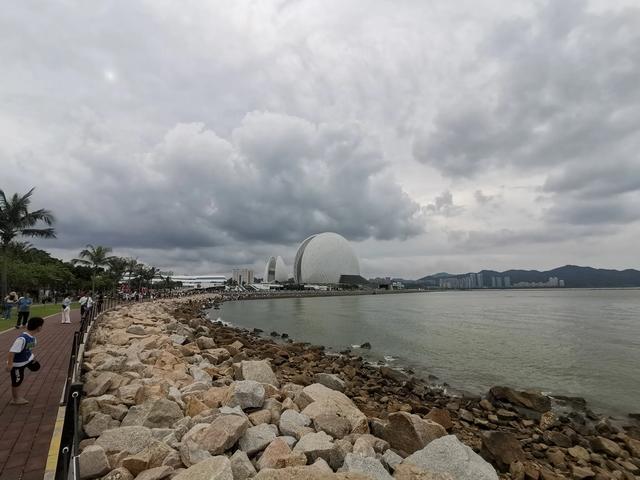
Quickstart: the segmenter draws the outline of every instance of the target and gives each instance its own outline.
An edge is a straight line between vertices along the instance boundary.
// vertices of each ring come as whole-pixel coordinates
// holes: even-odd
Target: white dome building
[[[263,282],[267,283],[271,283],[276,282],[282,283],[286,282],[289,278],[289,270],[281,256],[271,256],[267,261],[265,269],[264,277]]]
[[[360,276],[359,261],[352,247],[344,237],[335,233],[328,232],[310,236],[301,243],[295,258],[293,270],[295,282],[299,284],[306,283],[331,284],[338,284],[342,275],[355,276]]]

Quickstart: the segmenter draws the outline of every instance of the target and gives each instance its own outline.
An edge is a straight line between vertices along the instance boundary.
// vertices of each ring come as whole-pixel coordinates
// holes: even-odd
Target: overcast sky
[[[34,208],[48,207],[57,215],[58,238],[37,244],[64,258],[72,258],[87,243],[111,246],[115,252],[179,273],[228,273],[236,266],[254,267],[261,275],[267,255],[280,254],[291,264],[298,244],[310,234],[332,230],[349,238],[360,258],[362,274],[415,278],[432,273],[517,268],[545,269],[567,264],[617,268],[640,267],[640,9],[638,1],[528,0],[412,0],[56,1],[5,2],[0,19],[0,189],[23,193],[35,185]]]

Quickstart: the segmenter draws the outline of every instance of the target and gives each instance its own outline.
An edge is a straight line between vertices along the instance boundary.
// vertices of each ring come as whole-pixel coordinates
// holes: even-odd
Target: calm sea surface
[[[211,316],[239,326],[288,333],[293,339],[324,345],[337,351],[367,341],[373,345],[368,357],[391,360],[390,365],[411,367],[420,375],[434,374],[451,385],[471,392],[484,393],[490,386],[498,384],[539,389],[551,393],[583,397],[597,410],[621,414],[640,411],[640,290],[559,290],[466,291],[436,292],[395,295],[280,299],[225,303],[220,310],[210,312]]]

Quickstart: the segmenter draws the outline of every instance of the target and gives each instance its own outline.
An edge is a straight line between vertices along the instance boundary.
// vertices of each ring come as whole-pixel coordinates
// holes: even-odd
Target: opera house
[[[335,233],[326,232],[310,236],[301,243],[296,254],[293,269],[294,280],[298,284],[314,283],[321,284],[329,284],[352,283],[356,281],[364,280],[360,275],[359,261],[352,247],[344,237]]]
[[[265,269],[264,277],[263,282],[268,283],[273,283],[275,282],[282,283],[286,282],[289,278],[289,270],[282,257],[280,256],[271,256],[267,261]]]

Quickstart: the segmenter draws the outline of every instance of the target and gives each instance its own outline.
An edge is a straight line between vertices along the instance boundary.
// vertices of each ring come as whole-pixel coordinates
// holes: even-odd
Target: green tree
[[[41,209],[30,211],[31,199],[34,187],[25,194],[21,196],[16,193],[9,197],[0,189],[0,258],[2,263],[1,282],[1,299],[7,294],[7,273],[10,254],[10,244],[20,237],[47,238],[55,238],[55,230],[51,227],[56,219],[49,210]],[[38,228],[40,223],[48,226],[43,228]]]
[[[95,246],[88,244],[80,253],[78,258],[72,260],[72,263],[91,267],[92,271],[92,291],[95,292],[95,287],[97,274],[103,267],[107,267],[111,258],[109,255],[112,251],[111,247],[106,247],[99,245]]]

